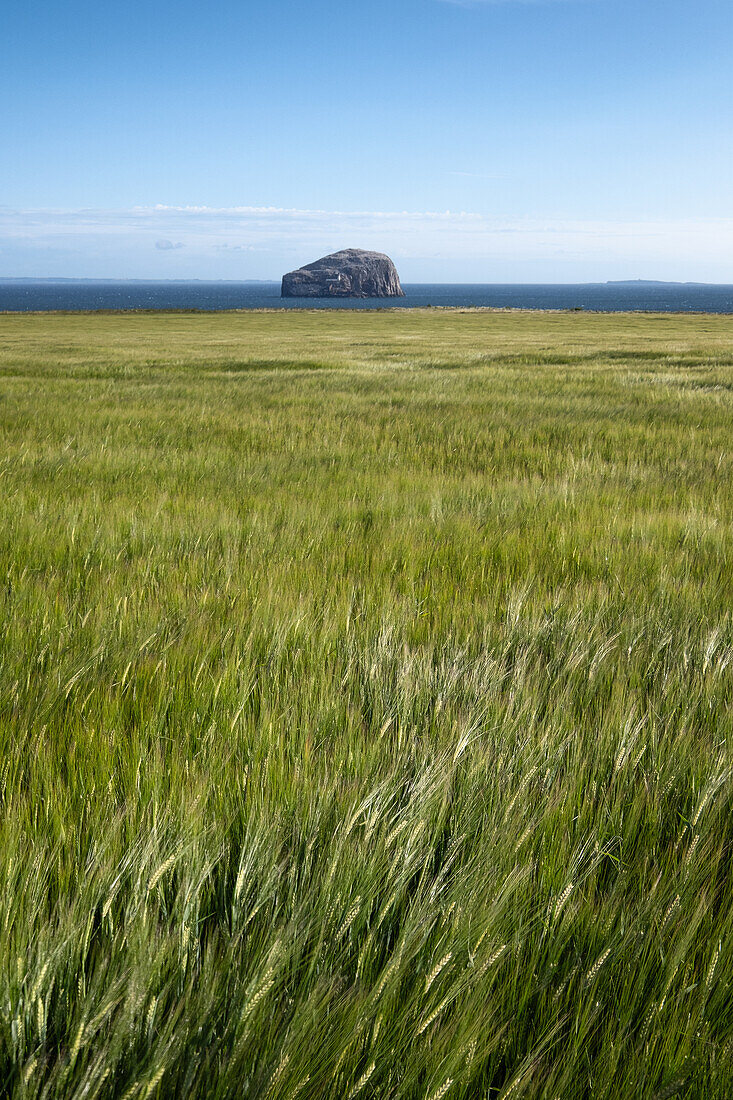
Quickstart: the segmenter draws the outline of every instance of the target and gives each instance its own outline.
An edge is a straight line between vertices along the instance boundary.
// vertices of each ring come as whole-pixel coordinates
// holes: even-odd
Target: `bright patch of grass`
[[[425,1098],[721,1098],[733,1095],[733,934],[731,732],[733,653],[733,318],[409,312],[0,317],[0,1089],[16,1097]]]

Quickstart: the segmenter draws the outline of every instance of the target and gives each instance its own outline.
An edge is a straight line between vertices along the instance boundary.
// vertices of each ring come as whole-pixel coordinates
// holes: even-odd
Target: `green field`
[[[733,317],[392,311],[223,314],[0,315],[0,1095],[34,1098],[190,1097],[272,1100],[725,1099],[733,1096],[733,525]]]

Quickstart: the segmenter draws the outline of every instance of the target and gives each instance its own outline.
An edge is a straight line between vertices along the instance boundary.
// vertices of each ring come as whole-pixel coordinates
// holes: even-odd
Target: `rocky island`
[[[369,298],[400,297],[404,296],[395,266],[388,256],[381,253],[352,248],[336,252],[283,276],[281,297],[332,297]]]

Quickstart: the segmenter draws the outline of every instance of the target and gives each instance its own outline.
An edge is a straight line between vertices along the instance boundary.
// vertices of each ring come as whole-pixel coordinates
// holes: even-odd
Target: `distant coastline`
[[[168,284],[185,285],[189,284],[232,283],[247,285],[273,285],[277,280],[249,279],[232,280],[220,279],[216,280],[188,279],[128,278],[96,277],[24,276],[20,277],[0,276],[0,284],[30,283],[61,284],[102,284],[106,285],[145,284]]]
[[[280,285],[280,279],[231,279],[169,278],[164,279],[151,277],[95,277],[75,276],[71,277],[53,276],[0,276],[0,284],[32,283],[61,284],[102,284],[107,285],[146,284],[164,285],[168,284],[181,285],[195,284],[206,285],[218,284],[237,285]],[[427,283],[413,283],[412,286],[439,286],[532,287],[538,286],[557,287],[596,287],[601,286],[642,287],[726,287],[733,284],[645,279],[631,279],[576,283],[571,282],[539,283],[526,282],[518,283],[471,283],[449,282],[439,284]]]
[[[722,286],[727,284],[704,283],[689,281],[685,282],[641,279],[633,280],[609,280],[603,285],[614,286],[627,286],[631,287],[636,286],[647,287],[705,287]]]
[[[52,278],[39,279],[0,278],[0,312],[187,311],[210,312],[295,309],[400,309],[405,308],[559,310],[598,312],[709,313],[733,314],[733,285],[661,282],[646,280],[622,281],[591,284],[403,284],[405,298],[395,299],[280,298],[280,282],[261,280],[123,280]]]

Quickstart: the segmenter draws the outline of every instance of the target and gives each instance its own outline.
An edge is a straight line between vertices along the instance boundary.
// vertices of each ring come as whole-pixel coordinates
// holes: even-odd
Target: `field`
[[[733,317],[401,311],[203,315],[2,315],[0,333],[0,1093],[14,1097],[498,1100],[722,1098],[733,1096],[733,751]]]

